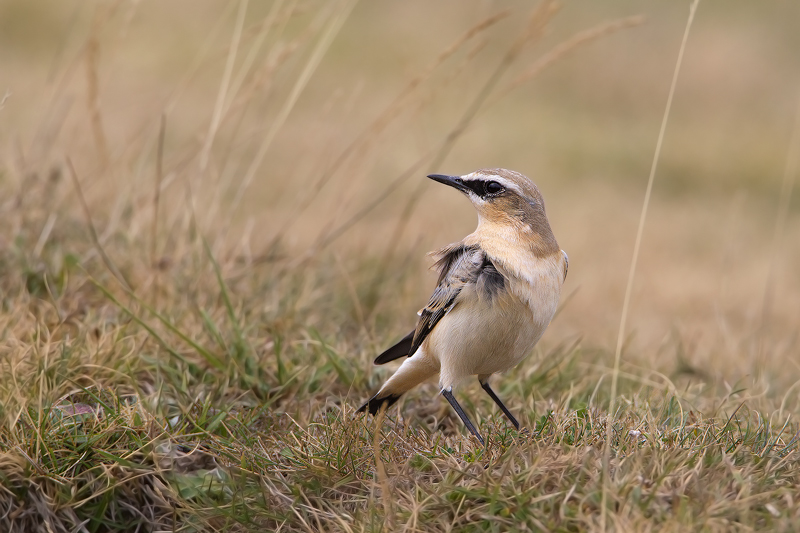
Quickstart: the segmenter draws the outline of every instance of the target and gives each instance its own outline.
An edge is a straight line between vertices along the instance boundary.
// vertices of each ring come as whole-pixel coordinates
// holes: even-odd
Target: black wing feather
[[[386,363],[411,354],[411,349],[413,342],[415,331],[412,331],[397,343],[379,355],[374,361],[374,365],[381,365]]]

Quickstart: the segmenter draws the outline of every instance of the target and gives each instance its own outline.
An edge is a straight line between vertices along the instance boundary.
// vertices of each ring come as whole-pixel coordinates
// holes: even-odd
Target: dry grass
[[[797,167],[797,90],[795,6],[700,6],[678,85],[642,243],[612,417],[608,411],[619,318],[645,180],[687,11],[664,3],[581,3],[528,5],[398,4],[285,2],[240,4],[18,2],[0,6],[0,149],[0,522],[2,531],[580,531],[607,528],[636,531],[796,530],[800,521],[800,369],[798,353],[800,221],[792,193]],[[375,354],[409,328],[433,283],[423,252],[462,237],[474,224],[468,205],[420,179],[431,171],[464,172],[496,164],[523,171],[540,183],[559,243],[570,253],[571,267],[562,309],[532,357],[496,384],[526,430],[514,432],[474,384],[458,394],[488,442],[478,447],[431,384],[412,392],[377,425],[352,411],[392,370],[370,366]],[[648,29],[632,28],[634,10],[644,10]]]

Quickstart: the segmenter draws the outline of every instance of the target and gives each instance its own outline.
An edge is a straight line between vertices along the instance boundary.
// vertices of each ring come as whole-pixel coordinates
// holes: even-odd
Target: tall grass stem
[[[667,124],[690,31],[695,15],[699,0],[693,0],[689,10],[689,15],[680,47],[657,140],[639,221],[625,292],[615,351],[608,411],[603,452],[603,483],[601,513],[601,531],[606,529],[610,450],[615,417],[616,401],[622,349],[624,341],[632,291],[638,259],[656,171],[662,148]]]

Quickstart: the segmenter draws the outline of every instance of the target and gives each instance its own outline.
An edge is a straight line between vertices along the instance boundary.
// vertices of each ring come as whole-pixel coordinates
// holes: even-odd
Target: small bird
[[[557,243],[546,215],[544,201],[536,185],[521,173],[503,169],[483,169],[461,176],[430,174],[428,178],[459,190],[470,199],[478,214],[478,228],[462,240],[433,253],[439,274],[438,283],[427,306],[420,311],[416,329],[377,357],[373,363],[380,365],[404,357],[408,357],[377,393],[358,409],[376,415],[383,405],[391,406],[408,390],[438,374],[440,390],[471,433],[484,445],[483,439],[453,395],[453,388],[475,374],[482,387],[517,429],[521,426],[488,384],[493,374],[513,368],[528,355],[551,321],[559,303],[560,291],[568,271],[568,256]]]

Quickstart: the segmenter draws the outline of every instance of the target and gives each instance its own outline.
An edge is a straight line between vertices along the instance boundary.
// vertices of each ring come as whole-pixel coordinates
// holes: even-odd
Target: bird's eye
[[[485,183],[485,190],[487,195],[496,195],[501,193],[505,190],[503,186],[499,183],[495,181],[489,181]]]

